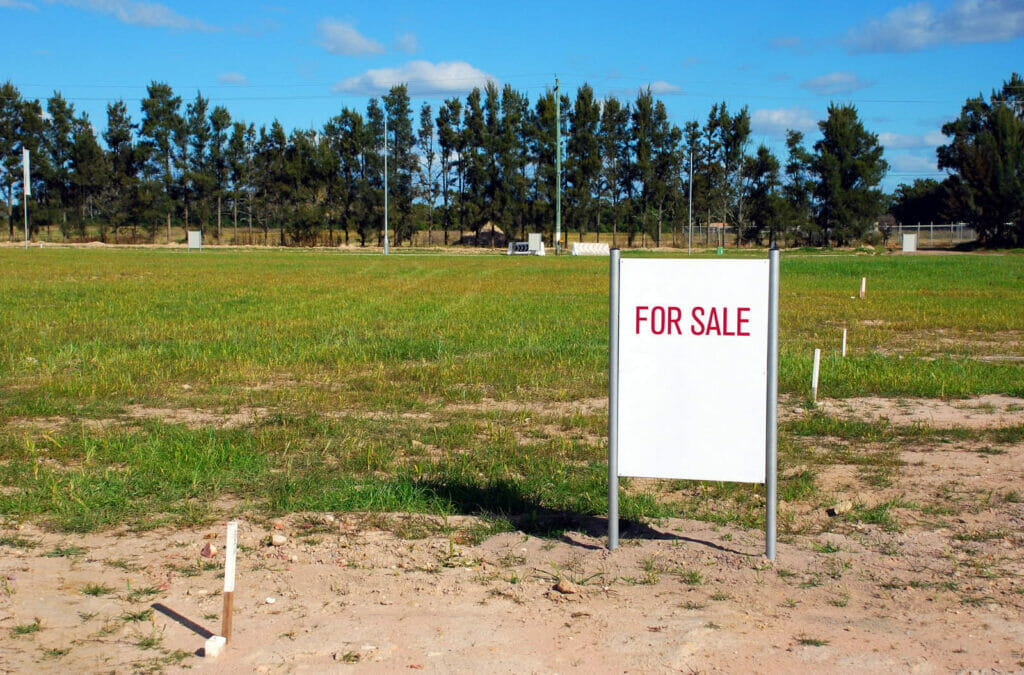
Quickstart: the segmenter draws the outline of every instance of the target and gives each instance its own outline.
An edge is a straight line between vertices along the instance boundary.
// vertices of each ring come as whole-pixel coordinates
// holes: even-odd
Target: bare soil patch
[[[987,429],[1013,426],[1024,424],[1024,399],[999,395],[988,395],[967,399],[948,400],[919,398],[889,399],[874,397],[861,397],[841,399],[826,399],[818,403],[819,408],[827,415],[871,421],[886,419],[894,425],[924,424],[936,428],[962,427],[972,429]]]

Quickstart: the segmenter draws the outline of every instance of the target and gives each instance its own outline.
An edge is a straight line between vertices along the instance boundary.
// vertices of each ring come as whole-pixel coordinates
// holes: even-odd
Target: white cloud
[[[36,7],[30,3],[17,0],[0,0],[0,8],[15,9],[21,9],[37,11]]]
[[[386,53],[384,46],[378,42],[362,35],[349,23],[329,18],[321,21],[317,28],[320,38],[320,44],[331,54],[355,56]]]
[[[788,108],[762,109],[754,111],[751,118],[751,127],[753,132],[757,134],[783,138],[789,129],[808,133],[814,131],[817,127],[817,117],[811,110],[798,106]]]
[[[781,37],[771,40],[769,44],[772,48],[781,49],[785,49],[800,50],[803,46],[801,38],[796,36],[787,36],[785,37]]]
[[[928,157],[908,154],[898,154],[891,156],[887,156],[891,171],[898,173],[938,173],[937,160],[935,156]]]
[[[909,149],[934,148],[947,143],[947,138],[940,132],[934,131],[921,135],[911,135],[886,132],[879,133],[879,142],[887,149]]]
[[[169,28],[181,30],[194,30],[208,32],[219,31],[218,27],[210,25],[198,19],[186,17],[160,3],[146,2],[137,2],[130,0],[61,0],[63,4],[98,13],[111,15],[123,23],[146,27]]]
[[[413,54],[419,51],[420,45],[416,35],[410,32],[405,32],[396,39],[394,46],[396,50],[408,54]]]
[[[235,72],[227,72],[219,75],[217,80],[219,84],[234,85],[247,85],[248,81],[245,75]]]
[[[847,72],[836,72],[813,78],[802,83],[800,87],[824,96],[829,96],[851,92],[868,87],[870,83],[863,80],[855,74]]]
[[[361,75],[348,78],[332,87],[334,92],[368,95],[377,95],[385,93],[393,86],[399,84],[407,84],[411,96],[443,95],[468,92],[475,87],[483,87],[490,81],[497,81],[494,77],[462,61],[435,63],[417,59],[397,68],[372,69]]]
[[[935,11],[930,2],[919,2],[894,9],[880,19],[871,19],[861,26],[850,30],[844,38],[845,43],[852,52],[905,52],[922,50],[944,44],[956,44],[1002,42],[1024,37],[1024,4],[1019,0],[955,0],[951,6],[941,11]]]
[[[662,95],[673,94],[679,94],[683,93],[682,88],[674,84],[661,80],[660,80],[649,83],[649,88],[652,94]]]

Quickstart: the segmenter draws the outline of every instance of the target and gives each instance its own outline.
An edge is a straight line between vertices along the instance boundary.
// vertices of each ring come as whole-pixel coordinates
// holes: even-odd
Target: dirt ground
[[[81,536],[46,532],[31,524],[3,523],[0,538],[0,671],[280,673],[337,671],[522,672],[944,672],[955,671],[1024,672],[1024,506],[1021,502],[1024,444],[1016,442],[985,450],[975,439],[910,445],[900,450],[900,478],[891,486],[868,490],[842,466],[823,472],[821,486],[841,503],[872,504],[895,499],[899,529],[854,522],[822,532],[832,516],[817,509],[795,515],[799,533],[782,536],[774,565],[763,557],[764,533],[685,520],[623,525],[621,548],[611,553],[604,546],[605,519],[583,520],[558,540],[513,531],[476,540],[465,537],[467,518],[451,518],[445,531],[434,518],[396,514],[295,514],[281,521],[241,520],[233,639],[217,659],[202,657],[205,638],[221,631],[224,523],[193,530],[100,533]],[[876,418],[984,429],[1024,424],[1022,400],[991,397],[962,402],[850,400],[822,403],[831,414]],[[951,508],[911,508],[913,502],[933,504],[938,493]],[[218,548],[207,558],[201,552],[208,543]]]

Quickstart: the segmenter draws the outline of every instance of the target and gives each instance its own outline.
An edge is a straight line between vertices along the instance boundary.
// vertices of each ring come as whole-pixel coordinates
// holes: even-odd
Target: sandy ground
[[[823,471],[820,486],[837,500],[869,505],[899,497],[907,506],[894,508],[900,531],[831,517],[822,510],[784,504],[800,533],[782,536],[774,565],[763,558],[763,532],[671,519],[647,525],[623,524],[621,548],[605,550],[605,519],[581,520],[558,540],[518,532],[498,534],[474,543],[419,515],[296,514],[280,521],[242,520],[232,642],[216,660],[201,656],[206,636],[221,631],[224,523],[194,530],[101,533],[82,536],[44,532],[32,524],[3,523],[0,550],[0,671],[9,672],[322,672],[329,671],[530,672],[948,672],[953,671],[1024,672],[1024,506],[1021,502],[1024,444],[1015,442],[987,452],[975,439],[935,445],[911,444],[899,450],[903,465],[893,486],[867,490],[844,465]],[[921,416],[979,429],[1024,423],[1021,400],[1000,398],[962,402],[901,401],[884,404],[885,415]],[[877,418],[876,400],[824,402],[832,413]],[[471,519],[450,519],[454,532],[462,532]],[[211,542],[219,548],[208,558],[201,552]],[[273,534],[284,535],[284,545],[270,545]]]

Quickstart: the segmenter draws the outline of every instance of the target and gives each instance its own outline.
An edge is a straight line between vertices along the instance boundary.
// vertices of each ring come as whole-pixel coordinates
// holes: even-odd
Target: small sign
[[[202,247],[202,232],[197,230],[189,230],[187,234],[187,250],[196,249],[201,251]]]
[[[902,251],[904,254],[909,253],[917,253],[918,237],[917,233],[904,233],[902,236]]]
[[[25,197],[31,196],[30,164],[30,153],[28,149],[24,148],[22,149],[23,169],[23,192]]]

